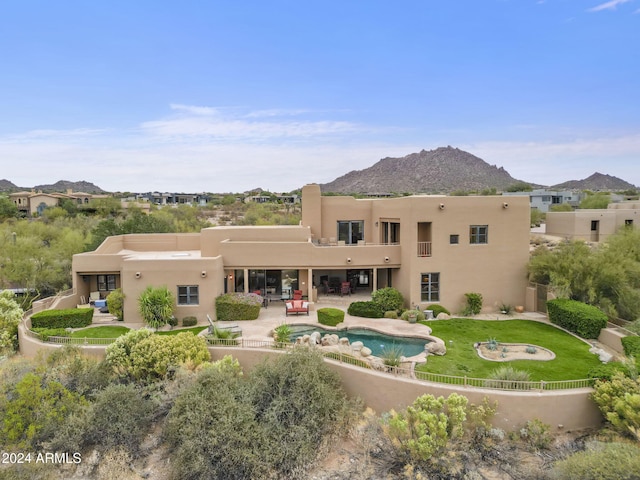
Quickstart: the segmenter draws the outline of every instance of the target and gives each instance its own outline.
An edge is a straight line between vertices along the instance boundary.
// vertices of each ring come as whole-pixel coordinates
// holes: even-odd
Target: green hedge
[[[232,293],[227,293],[216,298],[216,316],[218,321],[239,320],[254,320],[258,318],[263,298],[256,294]]]
[[[382,318],[384,315],[384,311],[382,307],[378,304],[372,301],[360,301],[358,302],[353,302],[349,305],[347,313],[350,315],[354,316],[370,318]]]
[[[578,301],[567,299],[555,299],[547,301],[547,310],[550,321],[555,324],[586,339],[594,339],[598,337],[602,328],[605,328],[607,324],[607,316],[596,307]]]
[[[197,325],[198,321],[196,317],[194,316],[188,316],[183,318],[182,322],[182,326],[185,327],[189,327]]]
[[[383,312],[393,310],[398,310],[402,309],[404,301],[402,294],[396,289],[392,287],[385,287],[372,292],[371,296],[373,302],[377,304],[382,308]]]
[[[318,323],[329,326],[335,326],[340,323],[344,321],[345,312],[339,309],[335,308],[321,308],[317,310]]]
[[[636,336],[629,336],[621,338],[621,342],[624,350],[625,355],[629,356],[633,356],[637,359],[640,359],[640,337]]]
[[[68,328],[82,328],[91,325],[94,309],[92,308],[74,308],[76,309],[56,310],[48,310],[37,313],[31,316],[31,322],[32,328],[43,328],[47,329]]]
[[[603,364],[599,365],[590,369],[587,374],[589,378],[601,379],[610,381],[616,373],[622,373],[626,376],[630,375],[629,374],[629,370],[627,366],[621,362],[609,362],[611,363]]]

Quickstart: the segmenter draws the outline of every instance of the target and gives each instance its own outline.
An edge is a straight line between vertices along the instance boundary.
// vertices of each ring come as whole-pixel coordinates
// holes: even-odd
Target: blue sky
[[[640,184],[640,0],[377,0],[163,1],[5,0],[0,6],[0,177],[24,187],[63,180],[87,180],[109,191],[242,191],[258,187],[274,191],[289,191],[310,182],[325,183],[352,170],[367,168],[379,160],[451,144],[504,168],[516,178],[546,185],[586,177],[597,171]]]

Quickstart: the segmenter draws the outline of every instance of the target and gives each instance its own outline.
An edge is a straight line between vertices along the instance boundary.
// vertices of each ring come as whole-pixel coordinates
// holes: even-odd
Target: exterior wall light
[[[207,272],[203,270],[201,273],[201,277],[204,278],[206,278],[207,274]]]
[[[506,209],[509,207],[509,204],[505,202],[503,204],[503,208]]]
[[[390,261],[390,258],[387,256],[384,257],[384,262],[387,263]]]
[[[136,272],[135,275],[134,275],[136,279],[140,279],[142,276],[141,272]]]
[[[350,264],[352,260],[349,256],[346,260],[346,262]]]
[[[439,205],[439,209],[442,210],[444,210],[445,206],[443,203],[440,203]]]

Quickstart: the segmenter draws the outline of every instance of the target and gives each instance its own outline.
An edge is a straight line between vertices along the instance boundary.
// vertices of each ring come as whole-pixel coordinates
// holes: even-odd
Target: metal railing
[[[409,368],[379,364],[371,364],[365,360],[344,352],[326,351],[320,351],[326,359],[362,368],[372,369],[398,376],[424,381],[468,388],[478,388],[498,390],[527,391],[547,391],[576,389],[592,387],[596,379],[584,379],[553,381],[522,381],[454,376],[414,370],[413,366]],[[291,343],[277,342],[270,340],[257,340],[238,338],[230,339],[218,339],[206,337],[207,345],[212,346],[220,346],[242,348],[280,349],[285,350],[293,348],[296,344]],[[52,336],[43,341],[42,335],[25,328],[28,335],[45,343],[86,346],[95,345],[108,345],[116,341],[116,338],[79,338]]]
[[[432,242],[417,242],[417,256],[420,257],[428,257],[432,256]]]

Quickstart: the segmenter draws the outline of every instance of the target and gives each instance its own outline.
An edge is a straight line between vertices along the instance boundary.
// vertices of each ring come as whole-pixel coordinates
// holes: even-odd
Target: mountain
[[[592,175],[582,180],[572,180],[550,187],[551,189],[562,190],[581,190],[604,191],[621,191],[625,190],[636,189],[637,187],[617,177],[597,172]]]
[[[8,180],[4,179],[0,179],[0,191],[15,191],[20,190],[20,188]]]
[[[372,166],[363,170],[352,171],[329,183],[320,185],[323,192],[346,193],[405,193],[450,193],[454,191],[479,191],[490,188],[501,190],[519,182],[515,179],[503,168],[490,165],[483,160],[465,151],[448,146],[428,151],[423,150],[418,153],[413,153],[401,158],[384,158]]]
[[[63,180],[61,180],[53,184],[45,185],[38,185],[33,187],[36,191],[49,192],[47,193],[58,192],[66,193],[69,188],[74,192],[79,192],[96,194],[107,193],[99,187],[90,182],[84,181],[74,182]]]

